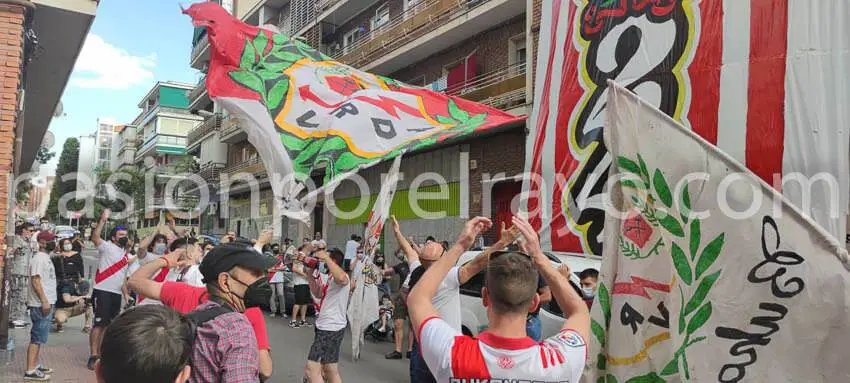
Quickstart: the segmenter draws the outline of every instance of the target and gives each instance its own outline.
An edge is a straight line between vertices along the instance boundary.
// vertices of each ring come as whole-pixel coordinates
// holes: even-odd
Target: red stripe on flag
[[[773,185],[773,174],[781,174],[784,148],[784,134],[785,122],[784,117],[788,16],[788,0],[751,0],[751,25],[746,144],[746,164],[749,169],[768,183]]]
[[[558,109],[559,114],[556,120],[555,155],[556,162],[559,158],[562,162],[556,164],[556,179],[554,183],[553,193],[552,210],[553,217],[551,226],[550,237],[553,250],[582,252],[581,239],[569,232],[559,236],[559,231],[567,229],[567,217],[564,213],[563,198],[567,186],[560,181],[566,182],[576,170],[579,164],[570,151],[570,137],[572,133],[569,127],[571,115],[583,94],[583,90],[578,83],[578,67],[579,53],[572,44],[574,30],[572,26],[568,31],[564,48],[565,59],[563,64]],[[568,22],[572,23],[578,8],[574,3],[570,1],[568,16]]]
[[[713,144],[717,144],[718,124],[718,114],[720,95],[720,82],[722,61],[723,39],[723,12],[722,1],[701,1],[699,5],[701,22],[699,43],[692,63],[688,69],[692,89],[690,109],[688,115],[688,119],[694,132]]]
[[[557,32],[559,24],[559,17],[562,0],[553,0],[552,20],[549,45],[550,49],[549,56],[547,61],[546,74],[542,92],[542,99],[540,100],[538,117],[535,126],[536,135],[533,150],[531,173],[535,176],[531,180],[529,189],[533,197],[528,198],[528,212],[536,212],[530,218],[530,222],[534,228],[539,230],[542,224],[541,212],[548,207],[541,207],[539,194],[541,191],[539,182],[543,182],[542,177],[542,149],[546,139],[546,122],[549,116],[550,92],[552,79],[551,77],[556,50],[557,42]],[[570,45],[568,38],[566,45]]]
[[[105,271],[97,270],[95,277],[95,283],[98,284],[107,279],[119,271],[123,268],[127,266],[128,262],[126,254],[120,260],[109,267]]]

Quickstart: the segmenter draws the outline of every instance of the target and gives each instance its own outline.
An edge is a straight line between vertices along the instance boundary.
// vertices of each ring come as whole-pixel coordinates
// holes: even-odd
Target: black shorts
[[[294,304],[299,305],[306,305],[312,303],[312,297],[310,291],[309,285],[295,285],[294,288],[295,301]]]
[[[94,290],[92,294],[92,299],[94,318],[93,327],[103,327],[107,326],[120,314],[122,303],[122,296],[121,294],[98,290]]]
[[[310,349],[308,356],[308,361],[318,362],[322,364],[332,364],[337,363],[339,359],[340,349],[345,333],[345,328],[338,331],[327,331],[316,329],[314,341]]]

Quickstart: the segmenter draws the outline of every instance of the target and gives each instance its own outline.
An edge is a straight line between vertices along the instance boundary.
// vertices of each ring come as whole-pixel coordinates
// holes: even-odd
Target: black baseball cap
[[[265,271],[274,266],[280,261],[273,257],[264,256],[251,248],[239,245],[224,244],[214,247],[204,258],[199,268],[205,283],[209,283],[216,280],[217,276],[223,272],[228,272],[236,266],[254,270]]]

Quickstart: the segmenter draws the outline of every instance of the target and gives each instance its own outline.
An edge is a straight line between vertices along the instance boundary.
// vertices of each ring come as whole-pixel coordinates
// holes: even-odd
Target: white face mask
[[[164,243],[156,243],[153,248],[153,252],[158,255],[162,255],[166,253],[167,245]]]
[[[72,249],[72,245],[67,243],[65,243],[62,247],[64,251],[71,251]]]
[[[583,298],[588,299],[592,299],[595,297],[595,293],[592,287],[582,287],[581,289],[583,294]]]

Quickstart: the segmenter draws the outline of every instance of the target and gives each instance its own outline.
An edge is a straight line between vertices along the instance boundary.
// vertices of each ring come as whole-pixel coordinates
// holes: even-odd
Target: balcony
[[[222,117],[220,113],[216,113],[211,116],[206,118],[203,123],[199,125],[189,132],[187,136],[187,151],[191,152],[198,148],[205,138],[210,134],[217,131],[221,128],[222,121]]]
[[[247,139],[247,135],[242,128],[238,119],[232,116],[230,116],[222,121],[222,126],[220,130],[220,138],[222,143],[231,144],[241,142]]]
[[[225,164],[222,164],[210,162],[201,166],[199,174],[207,183],[218,183],[220,179],[220,172],[225,166]]]
[[[190,62],[191,67],[198,70],[205,71],[208,62],[210,58],[210,46],[206,30],[204,30],[201,36],[193,46],[191,51]]]
[[[347,46],[341,46],[328,52],[331,56],[347,64],[365,71],[381,74],[388,74],[422,60],[436,52],[442,51],[466,39],[522,14],[525,12],[525,2],[513,0],[423,0],[397,15],[378,29],[371,31]]]
[[[220,171],[231,177],[238,174],[243,173],[251,174],[258,179],[266,177],[266,170],[263,163],[258,156],[254,156],[246,161],[230,164]]]
[[[500,109],[507,110],[524,104],[526,96],[526,72],[527,64],[519,63],[477,76],[457,85],[452,86],[446,90],[446,94],[463,98],[469,100],[483,103]]]
[[[208,95],[206,84],[206,76],[201,78],[193,89],[187,93],[187,98],[189,102],[188,110],[194,111],[204,109],[212,102]]]
[[[144,144],[140,146],[136,154],[136,160],[139,161],[145,156],[153,153],[174,154],[183,155],[186,151],[186,137],[182,136],[161,134],[155,134],[145,140]]]

